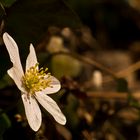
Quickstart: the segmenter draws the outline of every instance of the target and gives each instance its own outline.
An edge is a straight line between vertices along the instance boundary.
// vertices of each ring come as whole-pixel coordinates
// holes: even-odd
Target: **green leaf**
[[[77,109],[79,105],[79,103],[77,99],[76,99],[74,95],[70,94],[69,94],[67,98],[67,107],[66,105],[64,110],[63,110],[66,116],[67,120],[67,124],[70,128],[75,129],[77,128],[75,127],[77,127],[80,120],[77,113]]]
[[[128,85],[127,81],[123,78],[118,78],[117,81],[117,91],[120,92],[128,92],[129,90],[128,89]]]
[[[0,0],[0,21],[2,19],[5,14],[5,11],[3,6]]]
[[[0,135],[1,135],[11,126],[11,122],[8,117],[5,113],[1,113],[3,114],[0,114]],[[1,111],[1,110],[0,109],[0,111]]]
[[[7,71],[10,67],[10,62],[8,54],[6,50],[5,46],[0,46],[1,47],[0,52],[0,82],[6,73],[7,75]],[[11,64],[11,66],[12,66],[12,65]]]
[[[0,89],[4,88],[9,85],[13,85],[13,81],[9,75],[7,74],[3,76],[1,80],[0,78]]]
[[[15,2],[17,1],[15,0],[0,0],[0,3],[5,7],[9,7]]]
[[[19,0],[7,11],[7,15],[6,24],[5,26],[7,33],[8,31],[17,42],[20,46],[27,47],[32,42],[35,46],[40,41],[45,34],[49,26],[55,26],[64,27],[68,26],[73,28],[77,28],[81,26],[81,23],[78,16],[61,0]]]
[[[58,78],[60,78],[64,76],[66,76],[77,77],[80,73],[82,69],[82,64],[80,63],[81,62],[71,56],[67,55],[60,54],[60,55],[53,56],[51,62],[51,64],[52,74]]]
[[[0,134],[0,140],[3,140],[3,138]]]

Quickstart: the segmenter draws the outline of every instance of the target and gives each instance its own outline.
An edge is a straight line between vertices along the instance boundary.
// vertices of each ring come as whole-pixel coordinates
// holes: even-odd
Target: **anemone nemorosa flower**
[[[13,67],[7,71],[9,75],[14,81],[17,86],[21,92],[21,95],[25,110],[25,113],[27,117],[28,122],[31,128],[35,131],[36,131],[40,128],[42,120],[41,111],[38,104],[39,103],[52,115],[57,122],[63,125],[67,122],[65,117],[58,106],[54,100],[47,95],[47,94],[51,94],[57,92],[60,88],[61,86],[59,81],[49,73],[47,73],[47,69],[44,70],[43,68],[39,69],[39,65],[38,64],[36,55],[35,50],[32,44],[30,44],[30,52],[27,58],[26,62],[26,66],[25,73],[24,72],[21,64],[18,47],[16,43],[12,37],[7,33],[3,33],[3,39],[9,54],[11,62],[13,63]]]

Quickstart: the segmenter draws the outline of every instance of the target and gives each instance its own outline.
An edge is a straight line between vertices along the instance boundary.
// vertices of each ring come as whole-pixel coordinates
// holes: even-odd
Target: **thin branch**
[[[90,98],[107,99],[107,100],[112,99],[123,100],[127,100],[128,98],[128,93],[124,92],[114,92],[116,91],[112,92],[108,91],[110,92],[105,91],[107,92],[101,91],[99,92],[87,92],[87,96]],[[136,93],[132,93],[131,95],[134,99],[139,100],[140,100],[140,92],[134,92]]]
[[[127,76],[131,73],[135,72],[136,70],[140,69],[140,61],[137,62],[131,65],[127,68],[123,70],[122,69],[119,73],[118,71],[116,75],[119,77],[123,77]]]
[[[65,55],[69,55],[75,58],[80,61],[91,65],[105,72],[110,75],[114,78],[118,78],[116,74],[108,68],[104,66],[98,62],[92,59],[88,58],[84,56],[82,56],[73,52],[72,53],[70,52],[58,52],[56,53],[51,54],[54,55],[58,55],[62,54]]]
[[[140,69],[140,61],[137,62],[131,65],[125,69],[122,70],[118,72],[116,72],[116,76],[119,78],[125,78],[130,75],[130,74],[135,72],[136,71]],[[113,80],[112,77],[106,76],[104,79],[103,83],[111,82]]]
[[[116,72],[116,73],[111,70],[100,63],[99,62],[92,59],[88,58],[84,56],[82,56],[73,52],[72,53],[68,52],[58,52],[56,53],[51,54],[53,55],[57,55],[61,54],[65,55],[69,55],[77,59],[78,60],[88,64],[92,65],[97,68],[105,72],[114,78],[122,78],[127,76],[131,73],[135,72],[136,70],[140,69],[140,61],[137,62],[131,65],[127,68],[123,70],[119,71],[121,72]],[[110,77],[109,79],[107,78],[106,77],[107,81],[110,81]]]

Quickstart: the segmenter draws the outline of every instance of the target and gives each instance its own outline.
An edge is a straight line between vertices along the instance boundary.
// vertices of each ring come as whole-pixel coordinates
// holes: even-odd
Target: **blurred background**
[[[0,0],[0,140],[8,140],[12,139],[17,140],[90,140],[140,140],[140,0],[40,0]],[[3,32],[8,32],[18,44],[23,68],[25,65],[26,58],[29,52],[29,44],[32,43],[35,47],[40,67],[48,67],[50,73],[60,80],[62,88],[57,94],[50,95],[58,104],[67,119],[66,125],[62,126],[55,122],[51,115],[42,108],[43,120],[41,128],[36,132],[32,131],[27,122],[21,98],[21,94],[11,78],[7,75],[7,71],[12,65],[2,39]]]

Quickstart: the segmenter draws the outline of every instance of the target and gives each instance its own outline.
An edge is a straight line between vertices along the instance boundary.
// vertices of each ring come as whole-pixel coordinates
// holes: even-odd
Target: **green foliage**
[[[41,129],[36,133],[32,132],[27,122],[24,112],[24,107],[22,102],[17,102],[17,90],[16,86],[13,86],[13,81],[6,73],[11,66],[9,57],[4,45],[0,45],[0,98],[1,100],[0,105],[8,110],[8,114],[12,115],[11,121],[5,113],[0,114],[0,140],[3,139],[2,135],[8,134],[7,139],[34,139],[35,135],[39,134],[39,139],[49,139],[49,135],[51,135],[51,140],[53,136],[59,137],[58,133],[61,132],[60,134],[67,135],[66,130],[73,136],[66,139],[96,139],[100,140],[102,139],[113,140],[117,139],[121,140],[130,139],[136,139],[139,134],[139,113],[140,105],[139,101],[134,98],[128,86],[128,82],[123,78],[116,79],[116,81],[104,82],[104,77],[106,80],[106,74],[103,72],[108,72],[108,68],[106,70],[107,65],[111,66],[111,70],[109,72],[112,76],[112,71],[117,68],[112,65],[111,61],[107,61],[107,64],[103,65],[99,62],[96,63],[101,56],[102,58],[102,53],[93,51],[92,46],[94,49],[94,43],[91,37],[93,33],[97,38],[99,44],[104,50],[111,45],[109,38],[113,38],[114,34],[116,43],[119,37],[123,36],[120,42],[123,46],[123,40],[126,35],[133,35],[126,32],[126,34],[121,34],[125,25],[129,27],[126,23],[130,23],[129,20],[124,20],[123,18],[129,19],[129,13],[121,3],[124,1],[119,0],[108,1],[96,0],[91,1],[83,0],[26,0],[0,0],[0,21],[4,21],[4,26],[0,26],[0,31],[1,37],[3,32],[6,31],[14,38],[18,45],[21,56],[21,60],[25,61],[29,51],[29,43],[32,43],[36,47],[38,60],[44,67],[49,65],[49,70],[55,77],[60,78],[61,86],[61,91],[57,94],[57,99],[55,94],[49,96],[54,97],[62,108],[62,112],[66,115],[67,121],[66,125],[58,129],[56,124],[49,117],[48,112],[44,112],[42,107],[43,121]],[[92,78],[92,74],[96,67],[100,69],[103,73],[103,86],[99,89],[95,90]],[[114,87],[117,92],[123,92],[128,93],[126,100],[124,97],[121,101],[115,98],[115,94],[111,97],[104,94],[98,96],[98,91],[105,93],[112,91]],[[95,30],[89,32],[83,28],[78,29],[82,25],[80,20],[76,13],[71,9],[68,6],[65,2],[69,3],[74,10],[76,11],[83,21],[85,23]],[[50,38],[56,36],[62,39],[64,43],[57,44],[56,42],[48,49],[47,44]],[[65,30],[65,34],[62,35],[62,27],[70,27],[71,33],[69,30]],[[102,59],[113,59],[113,64],[117,62],[109,55]],[[72,55],[67,54],[67,52],[79,54],[77,58]],[[58,30],[52,30],[50,26],[57,26]],[[93,91],[94,96],[89,96],[88,92]],[[120,26],[123,20],[124,26]],[[7,132],[6,130],[10,127],[12,128]],[[2,37],[0,39],[0,43],[2,44]],[[122,65],[116,64],[118,68]],[[65,52],[66,49],[66,55],[60,52]],[[136,15],[132,18],[136,20]],[[131,132],[130,134],[126,135],[127,132]],[[20,99],[20,94],[18,94],[18,95]],[[114,44],[118,47],[119,45]]]
[[[49,26],[69,27],[76,28],[80,27],[81,26],[81,22],[77,15],[61,0],[35,0],[37,1],[31,0],[17,0],[19,1],[13,0],[1,0],[0,3],[0,20],[3,20],[4,17],[5,22],[4,29],[1,30],[3,31],[7,31],[14,39],[17,43],[20,48],[21,54],[21,59],[26,58],[27,55],[29,51],[28,47],[30,43],[33,43],[35,47],[42,40],[46,33]],[[4,61],[0,61],[1,70],[0,71],[0,78],[2,78],[5,74],[8,68],[9,62],[9,58],[6,51],[3,48],[1,51],[0,60],[4,60],[5,63],[2,62]],[[3,8],[6,7],[6,9]]]
[[[77,113],[78,104],[78,100],[72,95],[71,94],[68,96],[67,103],[68,101],[66,108],[65,106],[65,110],[64,110],[67,117],[67,124],[70,128],[75,129],[76,129],[77,126],[79,122],[79,119]]]
[[[6,23],[6,31],[9,32],[22,47],[28,46],[31,41],[35,46],[40,41],[46,32],[48,27],[51,26],[55,26],[64,27],[68,26],[69,27],[76,28],[81,26],[81,23],[79,19],[72,10],[70,10],[68,6],[61,0],[35,0],[37,1],[31,0],[20,0],[14,4],[9,10],[9,12],[7,12]]]
[[[0,2],[4,7],[8,7],[12,6],[13,3],[17,1],[18,0],[0,0]]]
[[[7,115],[4,113],[1,114],[1,112],[0,112],[0,135],[2,137],[3,133],[11,126],[11,123]],[[1,111],[1,110],[0,110]]]
[[[7,75],[4,75],[0,81],[0,89],[4,88],[8,85],[12,85],[13,84],[13,80],[8,76],[10,75],[5,74]]]
[[[127,79],[122,78],[118,78],[117,81],[117,91],[120,92],[128,92],[128,84],[126,80]]]
[[[10,68],[10,63],[8,53],[7,54],[6,50],[2,49],[5,47],[3,46],[1,46],[0,57],[0,82],[1,80],[1,79],[4,80],[2,79],[4,76],[7,72],[8,68]],[[1,86],[0,85],[0,87],[1,87]]]
[[[63,76],[69,76],[74,77],[78,76],[81,71],[81,69],[82,67],[80,62],[71,56],[67,55],[59,54],[61,55],[57,55],[52,58],[51,65],[52,72],[56,77],[61,78]]]
[[[5,13],[3,5],[0,3],[0,19],[2,19],[2,17],[3,17]]]

